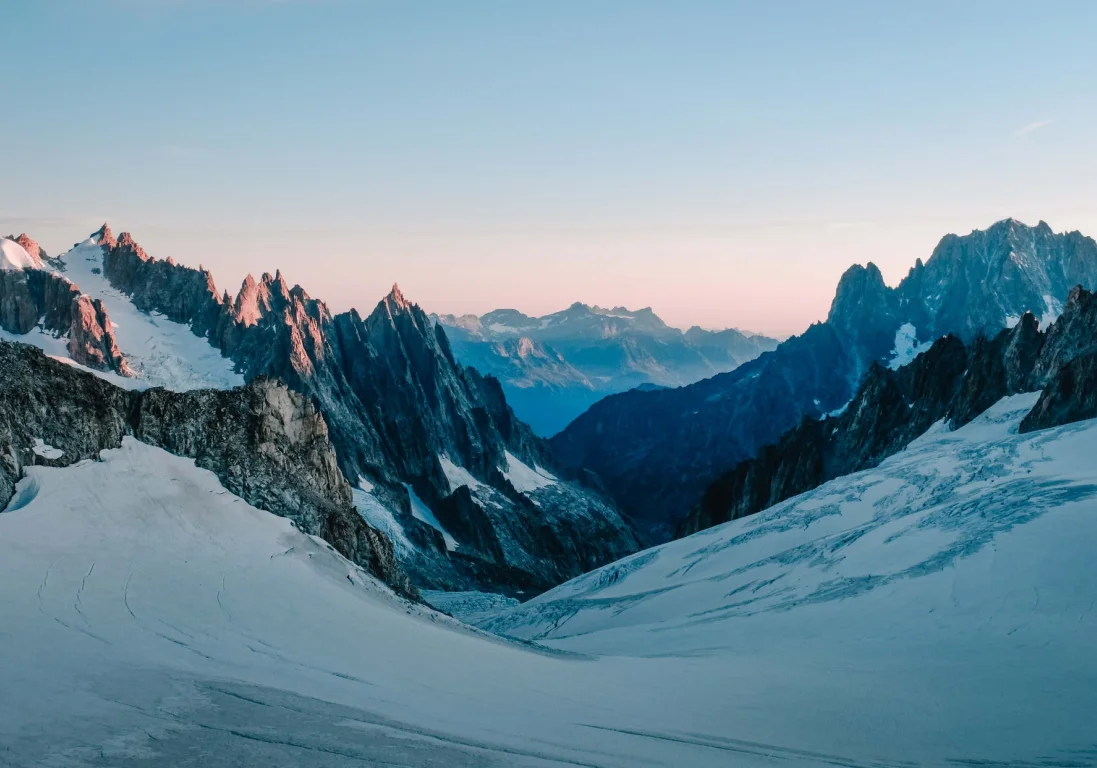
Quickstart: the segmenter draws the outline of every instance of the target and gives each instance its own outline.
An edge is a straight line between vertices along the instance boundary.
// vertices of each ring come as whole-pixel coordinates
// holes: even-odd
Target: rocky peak
[[[249,273],[243,281],[233,304],[233,314],[235,321],[249,327],[255,325],[269,308],[269,292],[268,283],[264,281],[261,287]]]
[[[400,289],[398,285],[394,283],[390,291],[381,302],[386,308],[390,315],[396,314],[409,311],[412,305],[406,298]]]
[[[35,262],[39,264],[49,259],[48,254],[41,248],[39,244],[25,233],[21,233],[19,236],[9,235],[8,239],[12,240],[22,247]]]
[[[123,232],[119,237],[116,245],[110,250],[118,250],[130,253],[137,257],[141,261],[149,261],[151,258],[137,242],[129,232]]]
[[[98,230],[91,235],[95,244],[109,248],[113,248],[118,244],[108,224],[104,223]]]
[[[895,330],[901,325],[898,315],[898,301],[894,290],[886,286],[881,272],[874,263],[870,262],[865,266],[853,265],[841,277],[826,322],[852,343],[853,348],[864,361],[879,359],[889,351],[894,343]]]

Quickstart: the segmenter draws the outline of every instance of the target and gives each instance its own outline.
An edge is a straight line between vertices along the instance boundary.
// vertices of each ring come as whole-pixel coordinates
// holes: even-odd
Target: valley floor
[[[962,431],[929,435],[879,468],[836,481],[756,517],[734,522],[596,571],[518,607],[469,602],[483,625],[518,638],[495,637],[393,596],[317,539],[299,533],[284,519],[253,509],[192,463],[128,439],[120,449],[67,469],[32,468],[0,522],[0,766],[304,765],[309,766],[728,766],[1097,765],[1097,617],[1092,545],[1097,539],[1097,422],[1020,436],[1012,432],[1032,397],[1008,400]]]

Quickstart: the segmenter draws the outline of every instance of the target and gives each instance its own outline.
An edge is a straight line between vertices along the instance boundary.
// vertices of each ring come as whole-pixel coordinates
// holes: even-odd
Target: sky
[[[132,234],[153,255],[211,269],[219,287],[234,293],[245,274],[279,270],[335,309],[370,309],[394,283],[428,311],[464,313],[511,307],[535,316],[579,302],[652,308],[672,326],[738,327],[785,336],[825,317],[838,278],[850,264],[874,261],[893,285],[948,232],[966,233],[1009,216],[1097,236],[1097,2],[798,2],[414,0],[10,0],[3,3],[4,64],[0,69],[0,231],[31,234],[51,252],[65,249],[106,221]]]

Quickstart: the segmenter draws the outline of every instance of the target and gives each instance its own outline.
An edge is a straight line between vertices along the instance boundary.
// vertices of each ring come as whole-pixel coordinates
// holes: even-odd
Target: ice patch
[[[410,484],[403,484],[409,495],[413,517],[431,526],[441,533],[444,539],[447,550],[452,551],[456,550],[459,546],[455,538],[447,532],[437,519],[432,511],[416,494]]]
[[[1058,319],[1062,312],[1063,308],[1062,304],[1053,297],[1049,295],[1043,295],[1043,299],[1045,303],[1045,310],[1040,319],[1040,329],[1044,330]]]
[[[522,493],[529,493],[556,483],[558,479],[540,467],[531,468],[507,450],[505,454],[507,467],[500,470],[516,490]]]
[[[913,361],[918,355],[932,347],[932,342],[924,342],[920,344],[917,341],[917,332],[915,326],[910,323],[905,323],[897,330],[891,359],[888,364],[889,369],[895,370]]]
[[[352,488],[352,504],[366,522],[372,527],[382,532],[391,540],[398,555],[406,555],[412,553],[414,549],[403,528],[390,510],[368,491],[360,488]]]

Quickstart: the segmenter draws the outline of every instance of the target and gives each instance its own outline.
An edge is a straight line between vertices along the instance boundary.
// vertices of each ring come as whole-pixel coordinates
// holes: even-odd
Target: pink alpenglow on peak
[[[25,248],[16,241],[5,238],[0,240],[0,271],[17,271],[25,269],[43,269],[42,263],[36,256],[32,256]]]

